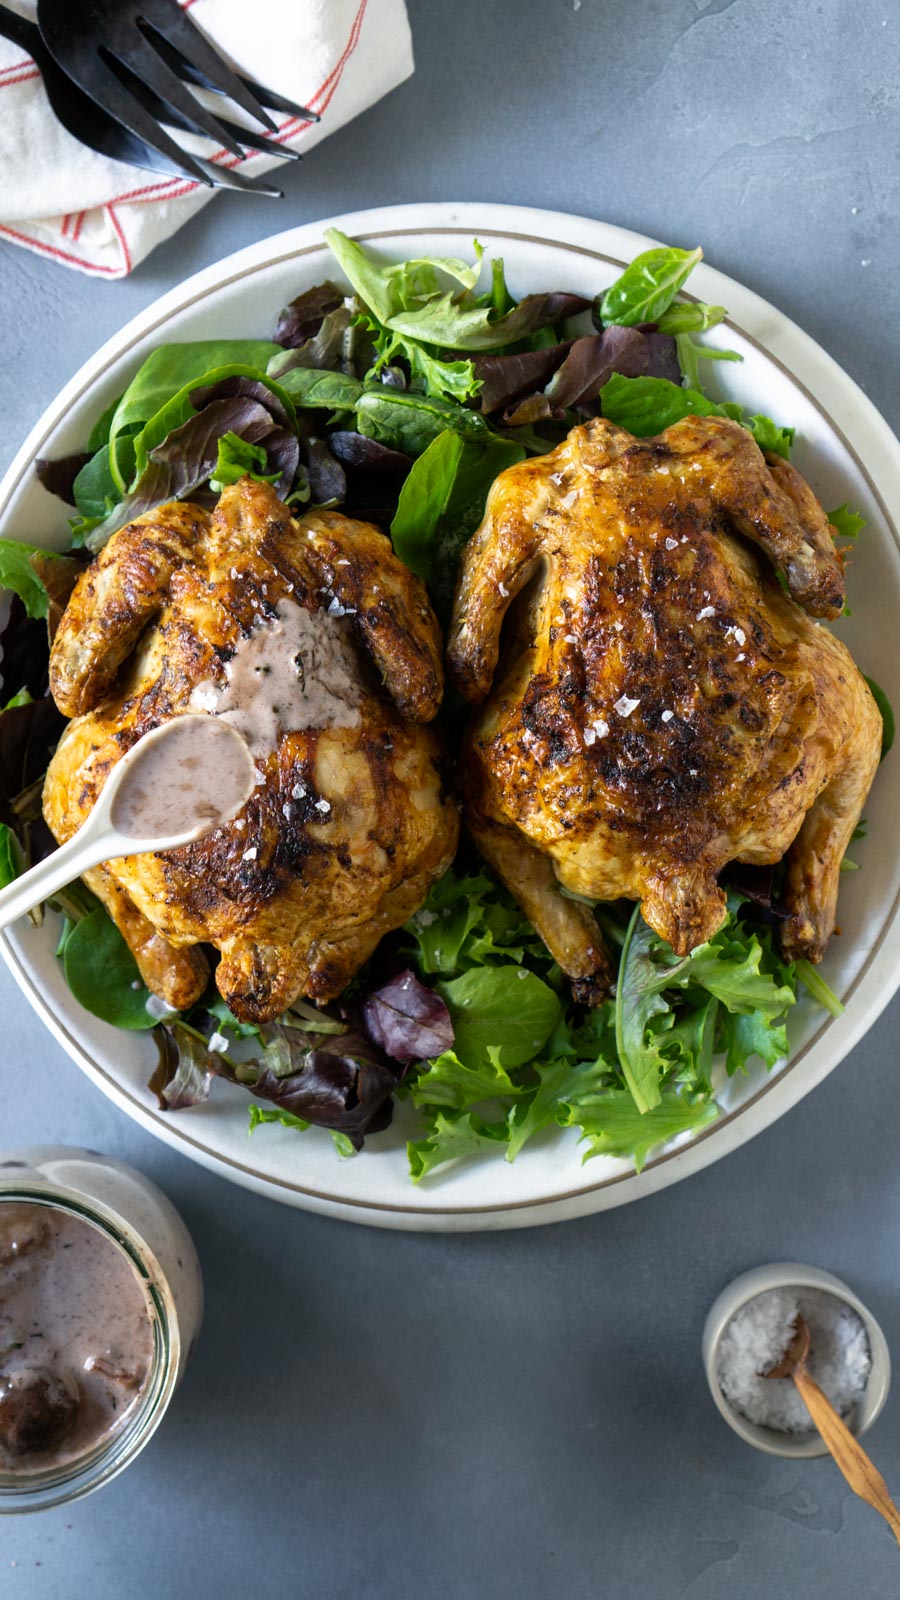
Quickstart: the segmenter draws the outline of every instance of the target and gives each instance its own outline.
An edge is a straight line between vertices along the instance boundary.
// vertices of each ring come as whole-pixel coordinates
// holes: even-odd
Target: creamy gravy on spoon
[[[186,832],[194,827],[206,834],[231,819],[248,799],[256,783],[256,771],[247,745],[236,729],[206,714],[178,717],[140,742],[140,756],[125,774],[111,806],[111,821],[114,827],[133,839],[148,839]]]

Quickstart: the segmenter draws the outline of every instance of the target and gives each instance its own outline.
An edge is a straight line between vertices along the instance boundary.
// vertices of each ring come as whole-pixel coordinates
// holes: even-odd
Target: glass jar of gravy
[[[202,1318],[202,1283],[196,1253],[185,1225],[166,1197],[142,1174],[114,1159],[83,1149],[43,1145],[0,1155],[0,1513],[35,1511],[78,1498],[109,1481],[136,1457],[158,1426],[186,1366]]]

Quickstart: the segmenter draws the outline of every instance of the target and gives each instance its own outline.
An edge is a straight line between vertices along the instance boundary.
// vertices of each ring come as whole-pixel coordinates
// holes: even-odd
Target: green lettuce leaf
[[[655,1106],[643,1113],[639,1111],[631,1094],[626,1090],[610,1090],[598,1095],[579,1097],[568,1109],[567,1124],[579,1127],[588,1145],[583,1161],[599,1155],[623,1158],[633,1157],[636,1170],[640,1173],[650,1151],[681,1133],[698,1130],[716,1119],[719,1110],[714,1101],[708,1100],[691,1103],[674,1089],[666,1089]]]
[[[438,1109],[432,1115],[425,1118],[426,1130],[424,1137],[407,1144],[410,1174],[414,1183],[418,1183],[436,1168],[448,1162],[487,1152],[494,1152],[507,1141],[508,1133],[506,1122],[491,1122],[472,1112],[446,1111]]]
[[[681,959],[645,924],[636,907],[622,954],[616,998],[616,1034],[620,1067],[638,1109],[645,1113],[661,1102],[662,1084],[676,1059],[687,1057],[695,1089],[709,1083],[709,1033],[695,1034],[695,1044],[677,1017],[661,1027],[680,994],[679,1004],[704,1003],[711,995],[729,1013],[756,1016],[755,1039],[780,1020],[796,1001],[795,989],[783,979],[788,970],[765,949],[757,933],[737,920],[732,912],[713,939]],[[778,1060],[783,1053],[781,1032],[762,1049],[752,1048],[766,1060]],[[731,1070],[737,1070],[740,1041],[732,1040]],[[691,1026],[710,1027],[709,1017],[693,1020]]]
[[[264,445],[247,442],[229,430],[218,439],[218,457],[215,469],[210,481],[210,488],[215,492],[220,492],[228,485],[238,482],[242,477],[248,476],[260,482],[276,483],[281,475],[277,472],[266,474],[267,454]]]
[[[472,290],[480,274],[483,249],[475,240],[476,262],[468,263],[452,257],[420,257],[398,262],[389,261],[335,228],[329,228],[324,236],[343,271],[361,300],[371,309],[382,324],[390,324],[393,317],[420,301],[426,301],[440,292],[440,274],[452,278],[463,290]]]
[[[866,524],[866,519],[859,513],[852,510],[849,503],[845,502],[840,506],[827,513],[827,518],[839,537],[856,541]]]
[[[704,360],[736,362],[744,359],[737,351],[702,344],[689,333],[678,333],[676,337],[676,348],[679,365],[688,388],[695,391],[704,392],[700,372],[700,362]]]
[[[658,331],[675,336],[705,331],[720,324],[727,315],[726,309],[722,306],[698,302],[679,302],[671,305],[657,320]]]
[[[507,1113],[508,1136],[506,1160],[513,1162],[527,1142],[548,1127],[568,1120],[568,1110],[571,1103],[582,1096],[589,1097],[615,1081],[615,1069],[602,1058],[592,1061],[573,1061],[566,1057],[560,1057],[545,1064],[538,1064],[534,1069],[538,1085],[520,1097]]]
[[[523,1086],[514,1084],[500,1062],[500,1052],[496,1046],[488,1046],[485,1058],[470,1066],[461,1060],[455,1049],[445,1052],[430,1063],[414,1080],[411,1087],[411,1097],[418,1108],[434,1105],[466,1109],[482,1101],[505,1096],[515,1097],[523,1093]]]
[[[726,1069],[729,1076],[746,1071],[749,1060],[754,1057],[761,1057],[767,1068],[771,1068],[788,1055],[789,1049],[786,1027],[772,1022],[759,1012],[733,1014],[723,1010],[721,1018],[721,1034],[720,1047],[726,1051]]]

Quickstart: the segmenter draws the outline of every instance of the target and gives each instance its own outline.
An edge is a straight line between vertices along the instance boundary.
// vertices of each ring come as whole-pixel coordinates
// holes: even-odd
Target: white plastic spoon
[[[256,784],[256,768],[244,737],[226,720],[205,714],[190,714],[172,719],[141,738],[115,766],[84,824],[67,843],[0,892],[0,930],[98,863],[130,855],[164,851],[194,842],[233,818],[249,798]]]

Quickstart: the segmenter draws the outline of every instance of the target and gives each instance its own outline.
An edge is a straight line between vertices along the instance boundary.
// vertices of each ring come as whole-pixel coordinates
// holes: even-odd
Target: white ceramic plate
[[[598,1211],[658,1190],[713,1162],[774,1121],[831,1071],[873,1023],[900,981],[899,865],[894,820],[900,813],[900,757],[883,766],[866,810],[870,834],[853,852],[862,870],[843,879],[840,908],[841,937],[833,940],[823,972],[847,1005],[837,1021],[804,1001],[793,1014],[793,1059],[767,1077],[762,1069],[724,1086],[720,1120],[697,1137],[660,1154],[637,1176],[627,1163],[600,1157],[583,1166],[574,1131],[554,1131],[529,1145],[512,1167],[496,1157],[471,1161],[412,1188],[405,1167],[406,1112],[357,1159],[339,1159],[327,1134],[266,1127],[248,1141],[246,1097],[220,1083],[205,1106],[162,1115],[144,1085],[156,1055],[150,1037],[115,1030],[76,1007],[55,958],[52,918],[38,931],[22,926],[3,939],[3,955],[25,995],[64,1047],[99,1087],[143,1126],[223,1175],[281,1201],[358,1222],[409,1229],[477,1229],[534,1225]],[[729,307],[729,321],[711,337],[742,352],[743,364],[719,364],[715,373],[733,397],[798,429],[795,460],[829,508],[849,499],[869,520],[848,580],[853,615],[839,626],[861,666],[900,704],[900,658],[896,646],[896,619],[900,611],[900,542],[892,518],[900,507],[900,444],[860,390],[821,349],[774,308],[704,264],[691,277],[696,296]],[[65,516],[33,476],[32,459],[82,447],[91,424],[125,385],[148,352],[161,342],[223,335],[267,337],[277,310],[305,287],[336,271],[317,223],[288,231],[227,258],[164,296],[105,345],[60,394],[24,445],[0,487],[0,526],[6,534],[59,548],[65,541]],[[593,295],[651,241],[623,230],[578,217],[506,206],[431,204],[387,208],[335,218],[338,225],[400,258],[415,253],[467,255],[474,235],[504,260],[515,293],[561,287]]]

